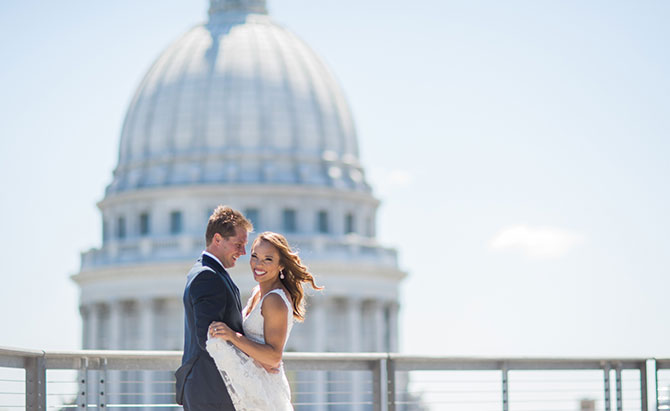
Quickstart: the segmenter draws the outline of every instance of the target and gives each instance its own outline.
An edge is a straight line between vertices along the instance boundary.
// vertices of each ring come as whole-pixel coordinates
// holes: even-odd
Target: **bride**
[[[302,283],[310,283],[313,289],[323,289],[316,285],[313,276],[301,262],[296,252],[292,251],[283,235],[271,232],[264,232],[255,239],[251,249],[250,264],[254,279],[258,282],[242,313],[244,334],[237,333],[221,322],[214,322],[210,325],[207,349],[215,362],[237,411],[253,411],[292,410],[290,388],[281,362],[284,348],[294,321],[303,321],[305,312]]]

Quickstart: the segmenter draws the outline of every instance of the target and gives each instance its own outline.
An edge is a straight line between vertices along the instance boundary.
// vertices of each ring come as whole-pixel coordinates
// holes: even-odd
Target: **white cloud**
[[[535,227],[523,225],[516,225],[505,228],[496,234],[490,242],[490,248],[498,250],[504,250],[508,249],[519,250],[529,257],[541,259],[550,259],[562,257],[566,254],[573,248],[583,242],[583,237],[578,233],[555,227],[540,226]]]

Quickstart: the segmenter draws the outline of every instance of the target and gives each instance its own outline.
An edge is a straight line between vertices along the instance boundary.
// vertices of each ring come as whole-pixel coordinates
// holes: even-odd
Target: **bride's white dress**
[[[229,394],[237,411],[279,411],[292,410],[290,388],[285,375],[283,363],[280,367],[278,374],[270,374],[250,357],[231,344],[220,339],[210,337],[207,342],[207,350],[214,360],[221,374]],[[264,344],[264,320],[261,312],[261,308],[264,298],[271,293],[277,293],[288,306],[287,331],[287,340],[293,324],[293,309],[291,304],[282,289],[276,289],[272,290],[262,298],[249,313],[248,310],[258,287],[256,288],[243,312],[243,329],[246,337],[256,342]]]

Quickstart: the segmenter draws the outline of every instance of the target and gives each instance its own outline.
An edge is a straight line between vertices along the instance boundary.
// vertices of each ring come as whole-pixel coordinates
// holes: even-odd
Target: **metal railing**
[[[432,356],[413,356],[390,353],[285,353],[284,360],[286,371],[292,383],[295,409],[341,409],[385,411],[416,410],[474,410],[493,409],[502,411],[532,409],[550,410],[554,405],[568,407],[552,397],[570,393],[588,393],[592,405],[582,409],[659,411],[670,409],[670,359],[622,358],[587,359],[531,358],[456,358]],[[180,365],[181,351],[42,351],[0,348],[0,409],[25,409],[30,410],[104,408],[179,408],[174,402],[174,384],[172,374]],[[439,390],[415,389],[417,376],[432,373],[441,377]],[[57,393],[57,384],[69,385],[66,394]],[[163,389],[156,391],[148,387],[152,384],[162,384]],[[577,388],[565,385],[589,380]],[[66,372],[59,379],[51,377],[59,372]],[[304,388],[316,383],[318,388]],[[545,388],[537,390],[538,382]]]

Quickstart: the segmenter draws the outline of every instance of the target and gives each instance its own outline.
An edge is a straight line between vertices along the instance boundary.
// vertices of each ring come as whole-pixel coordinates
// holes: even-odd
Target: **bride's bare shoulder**
[[[290,305],[290,299],[283,290],[277,288],[277,291],[269,292],[263,299],[262,306],[261,308],[263,311],[270,310],[274,312],[279,312],[284,313],[288,310],[287,301]]]

